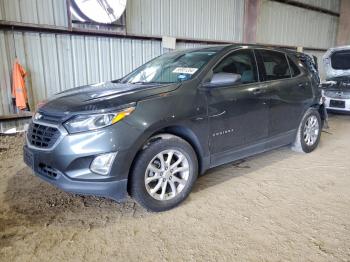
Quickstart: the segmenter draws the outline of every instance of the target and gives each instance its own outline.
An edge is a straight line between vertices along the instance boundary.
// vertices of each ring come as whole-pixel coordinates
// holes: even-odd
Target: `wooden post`
[[[337,45],[339,46],[346,45],[350,45],[350,1],[348,0],[341,0],[340,14],[338,30],[337,35]]]
[[[257,28],[258,18],[260,11],[261,4],[261,0],[246,0],[245,3],[244,24],[243,42],[246,43],[256,43]]]

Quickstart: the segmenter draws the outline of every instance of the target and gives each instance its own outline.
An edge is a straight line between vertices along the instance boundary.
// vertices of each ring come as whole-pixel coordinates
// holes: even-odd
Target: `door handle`
[[[303,88],[304,90],[305,86],[303,83],[301,83],[299,84],[298,85],[299,88]]]

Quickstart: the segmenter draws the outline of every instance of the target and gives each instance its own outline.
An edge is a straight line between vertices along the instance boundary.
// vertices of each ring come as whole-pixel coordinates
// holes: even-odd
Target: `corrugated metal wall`
[[[331,11],[338,12],[339,12],[340,8],[340,0],[294,0],[301,3],[303,3],[308,4],[314,6],[326,9]]]
[[[258,42],[300,46],[316,47],[321,48],[328,48],[335,45],[338,22],[338,17],[309,10],[277,2],[264,0],[262,5],[257,30],[257,40]]]
[[[11,65],[15,57],[15,50],[20,61],[29,73],[27,83],[30,96],[30,103],[32,107],[38,102],[62,90],[76,86],[118,78],[145,62],[166,51],[162,49],[160,41],[120,39],[115,38],[92,37],[16,32],[6,32],[0,31],[0,64],[1,68],[0,97],[0,114],[14,113],[14,109],[11,103],[10,84]],[[231,1],[227,0],[128,0],[127,11],[127,29],[128,33],[151,35],[167,35],[180,37],[238,41],[242,41],[244,4],[244,0]],[[66,27],[68,26],[66,4],[66,0],[0,0],[0,20]],[[176,47],[180,49],[199,46],[199,44],[178,43]]]
[[[56,93],[65,89],[84,84],[116,79],[122,76],[154,57],[159,55],[163,52],[160,41],[123,39],[115,38],[93,37],[48,34],[12,32],[0,32],[0,44],[1,82],[0,91],[1,99],[0,114],[7,114],[13,112],[10,100],[10,79],[11,65],[15,57],[15,48],[21,64],[25,67],[28,72],[28,79],[27,83],[31,99],[30,104],[32,106]]]
[[[155,35],[159,36],[164,35],[179,37],[237,41],[242,41],[244,5],[244,0],[141,0],[128,0],[127,5],[127,32],[135,34]],[[66,0],[0,0],[0,19],[10,21],[68,27],[67,17]]]
[[[128,33],[152,35],[166,35],[178,37],[183,37],[201,39],[223,40],[238,41],[242,41],[244,5],[244,0],[157,0],[132,0],[128,1],[127,16],[127,29]]]
[[[258,20],[257,35],[257,42],[266,43],[309,47],[322,48],[327,49],[335,45],[339,18],[331,15],[301,8],[290,5],[268,0],[263,0],[260,15]],[[340,0],[299,0],[297,1],[338,12],[339,11]],[[321,79],[325,78],[322,62],[322,57],[324,52],[315,51],[311,52],[305,51],[309,54],[314,55],[318,58]]]
[[[66,4],[66,0],[0,0],[0,19],[2,20],[18,22],[48,25],[52,25],[66,27],[68,26],[67,13]]]
[[[14,113],[11,103],[10,86],[11,65],[15,56],[15,49],[20,61],[29,72],[28,83],[29,92],[31,96],[30,102],[31,106],[59,91],[75,86],[118,78],[150,59],[164,52],[160,41],[152,40],[138,40],[111,38],[32,33],[10,32],[0,31],[0,114]],[[128,0],[127,11],[127,31],[133,34],[156,35],[167,35],[187,38],[238,41],[242,41],[243,35],[244,0]],[[326,48],[334,45],[338,19],[337,17],[271,1],[263,0],[257,35],[258,42]],[[4,20],[67,27],[66,0],[0,0],[0,19]],[[306,3],[311,4],[334,11],[339,10],[339,0],[298,0]],[[200,44],[177,43],[177,48],[184,48],[200,46]],[[322,57],[323,53],[314,52],[318,57]],[[320,34],[320,27],[324,33]]]

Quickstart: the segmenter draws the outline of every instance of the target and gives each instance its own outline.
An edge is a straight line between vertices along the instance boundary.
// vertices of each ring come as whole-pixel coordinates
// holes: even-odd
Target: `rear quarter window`
[[[290,78],[291,76],[290,68],[289,67],[286,56],[284,53],[275,51],[267,50],[258,50],[259,55],[262,60],[262,66],[264,67],[262,71],[264,72],[264,80],[266,81],[277,80],[281,79]]]

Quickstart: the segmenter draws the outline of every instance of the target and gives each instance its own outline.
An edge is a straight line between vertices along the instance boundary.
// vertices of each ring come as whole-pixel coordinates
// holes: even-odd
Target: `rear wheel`
[[[299,126],[295,142],[293,144],[292,148],[294,151],[308,153],[313,151],[318,145],[320,139],[322,126],[321,119],[318,111],[314,108],[310,108],[305,114]]]
[[[158,136],[155,141],[148,144],[140,153],[136,161],[131,175],[130,188],[130,192],[132,196],[140,205],[149,210],[157,212],[170,209],[181,203],[189,194],[197,177],[198,170],[197,157],[192,147],[184,140],[178,137],[171,135],[166,134]]]

